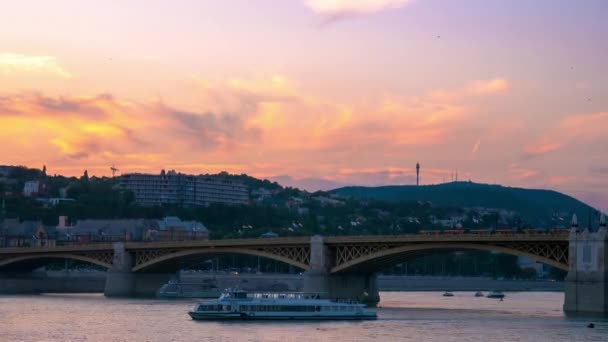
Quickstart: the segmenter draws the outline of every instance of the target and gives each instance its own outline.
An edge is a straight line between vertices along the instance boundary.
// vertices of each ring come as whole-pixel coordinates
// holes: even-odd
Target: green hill
[[[590,216],[593,225],[597,219],[597,210],[574,198],[555,191],[517,188],[467,182],[453,182],[437,185],[415,186],[345,187],[332,190],[332,192],[345,197],[362,198],[389,201],[430,201],[434,206],[457,207],[478,207],[504,209],[514,212],[527,222],[533,225],[541,227],[568,226],[572,214],[576,212],[581,226],[586,226]]]

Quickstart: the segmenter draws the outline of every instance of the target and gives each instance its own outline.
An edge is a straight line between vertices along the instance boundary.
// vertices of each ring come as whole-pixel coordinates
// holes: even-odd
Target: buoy
[[[589,323],[587,326],[587,328],[594,328],[595,327],[594,323]]]

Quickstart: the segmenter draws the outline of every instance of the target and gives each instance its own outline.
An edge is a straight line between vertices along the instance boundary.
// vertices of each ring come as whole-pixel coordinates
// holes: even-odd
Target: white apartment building
[[[229,180],[220,176],[198,176],[181,174],[174,171],[167,172],[163,170],[160,175],[146,174],[125,174],[121,176],[121,187],[134,193],[136,202],[141,205],[152,206],[166,204],[174,204],[190,206],[205,206],[214,203],[221,203],[233,205],[249,204],[249,195],[247,187],[243,184]]]

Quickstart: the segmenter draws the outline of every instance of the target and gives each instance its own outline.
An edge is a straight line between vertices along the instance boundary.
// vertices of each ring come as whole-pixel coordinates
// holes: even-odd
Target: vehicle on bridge
[[[248,293],[244,291],[228,291],[214,301],[201,303],[189,314],[193,320],[373,320],[377,318],[376,312],[366,309],[366,305],[349,302],[332,301],[327,299],[320,299],[320,294],[310,293],[280,293],[276,292],[254,293]]]

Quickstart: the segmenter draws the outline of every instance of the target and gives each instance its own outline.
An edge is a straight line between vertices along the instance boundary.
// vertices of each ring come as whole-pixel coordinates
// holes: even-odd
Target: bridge
[[[220,254],[237,254],[259,256],[286,263],[303,270],[305,274],[305,291],[326,293],[331,298],[344,298],[357,299],[373,305],[379,301],[375,272],[413,257],[445,251],[481,250],[526,257],[569,272],[567,277],[565,310],[574,311],[608,312],[608,277],[606,263],[608,259],[608,241],[605,223],[598,232],[580,231],[576,226],[568,233],[537,233],[465,234],[365,236],[296,237],[192,241],[135,242],[97,243],[46,247],[0,248],[0,276],[33,270],[47,263],[49,259],[68,259],[85,261],[108,269],[105,290],[106,296],[151,296],[178,271],[183,264],[209,255]]]

